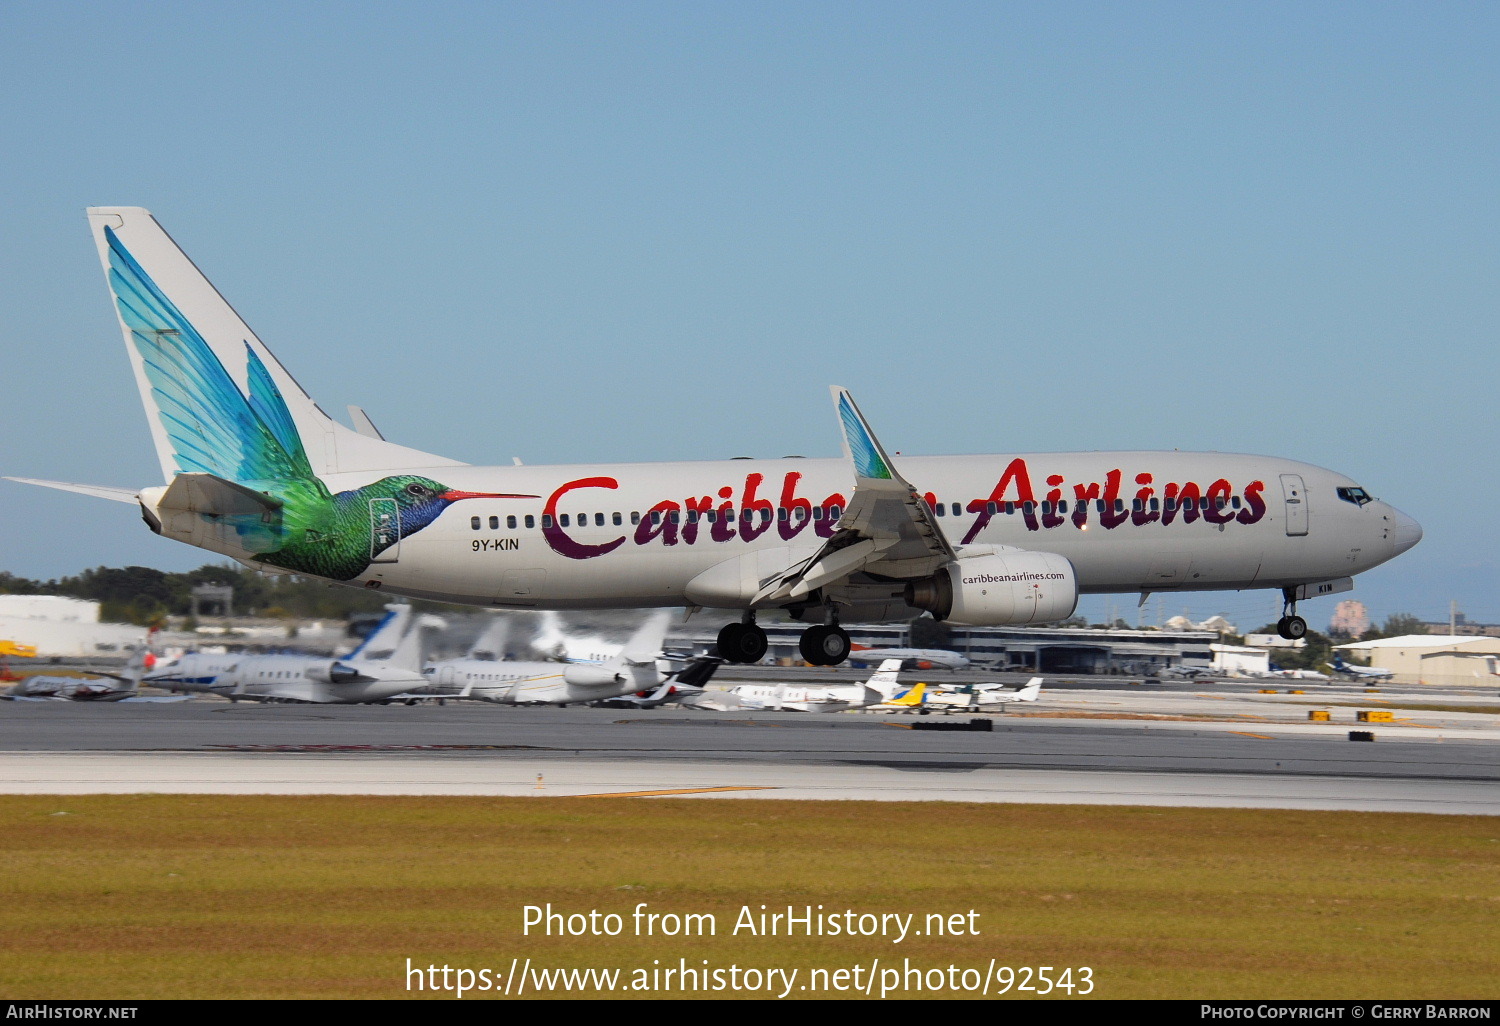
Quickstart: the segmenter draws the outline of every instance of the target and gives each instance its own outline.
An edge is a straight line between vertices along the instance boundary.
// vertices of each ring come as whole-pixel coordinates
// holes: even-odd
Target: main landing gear
[[[766,632],[755,623],[753,612],[748,612],[741,622],[726,624],[719,632],[717,642],[719,655],[730,663],[757,663],[764,658],[768,648]]]
[[[717,645],[719,655],[730,663],[757,663],[763,659],[768,649],[766,632],[754,622],[753,613],[747,613],[742,621],[725,625],[718,634]],[[829,666],[840,664],[846,660],[852,648],[849,634],[836,624],[809,626],[799,638],[799,650],[804,660],[812,665]]]
[[[812,665],[833,666],[846,660],[851,650],[851,642],[848,634],[836,624],[810,626],[801,635],[799,641],[799,650],[805,661]]]
[[[1277,632],[1280,637],[1290,640],[1299,640],[1305,637],[1308,628],[1305,619],[1296,614],[1296,588],[1283,588],[1283,614],[1277,623]]]

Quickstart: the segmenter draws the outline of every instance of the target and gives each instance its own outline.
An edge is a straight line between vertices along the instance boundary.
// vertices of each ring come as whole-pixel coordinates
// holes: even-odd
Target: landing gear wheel
[[[1299,640],[1305,637],[1308,628],[1305,619],[1295,614],[1284,618],[1278,624],[1278,632],[1281,637],[1290,640]]]
[[[757,663],[764,657],[768,648],[768,640],[764,630],[755,624],[737,623],[730,623],[721,628],[717,640],[717,645],[720,656],[733,663]]]
[[[812,665],[832,666],[844,662],[847,658],[851,649],[851,643],[848,634],[837,625],[820,625],[811,627],[804,631],[799,640],[799,649],[805,661]]]

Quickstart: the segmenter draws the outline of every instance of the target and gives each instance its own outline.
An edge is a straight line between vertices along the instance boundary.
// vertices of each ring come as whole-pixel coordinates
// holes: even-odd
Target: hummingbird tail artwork
[[[256,564],[348,582],[438,518],[453,502],[475,498],[537,498],[517,493],[471,492],[449,487],[432,475],[463,464],[385,441],[377,435],[347,428],[326,416],[149,214],[138,208],[95,208],[90,215],[167,486],[142,492],[143,509],[155,529]],[[366,476],[366,483],[333,492],[324,479]]]

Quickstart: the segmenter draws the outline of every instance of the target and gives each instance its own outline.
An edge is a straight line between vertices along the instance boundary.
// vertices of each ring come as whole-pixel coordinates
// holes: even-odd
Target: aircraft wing
[[[816,553],[768,579],[754,599],[752,604],[775,603],[798,599],[817,589],[838,583],[861,571],[899,579],[913,579],[931,575],[942,565],[958,557],[929,508],[913,486],[897,472],[846,389],[834,386],[831,390],[842,428],[844,449],[854,471],[854,490],[833,534]]]

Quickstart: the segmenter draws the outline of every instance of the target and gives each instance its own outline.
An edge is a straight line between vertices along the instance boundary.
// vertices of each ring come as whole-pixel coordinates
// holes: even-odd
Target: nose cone
[[[1423,531],[1421,527],[1414,519],[1398,510],[1392,509],[1391,514],[1393,525],[1390,535],[1395,555],[1403,553],[1416,545],[1423,538]]]

